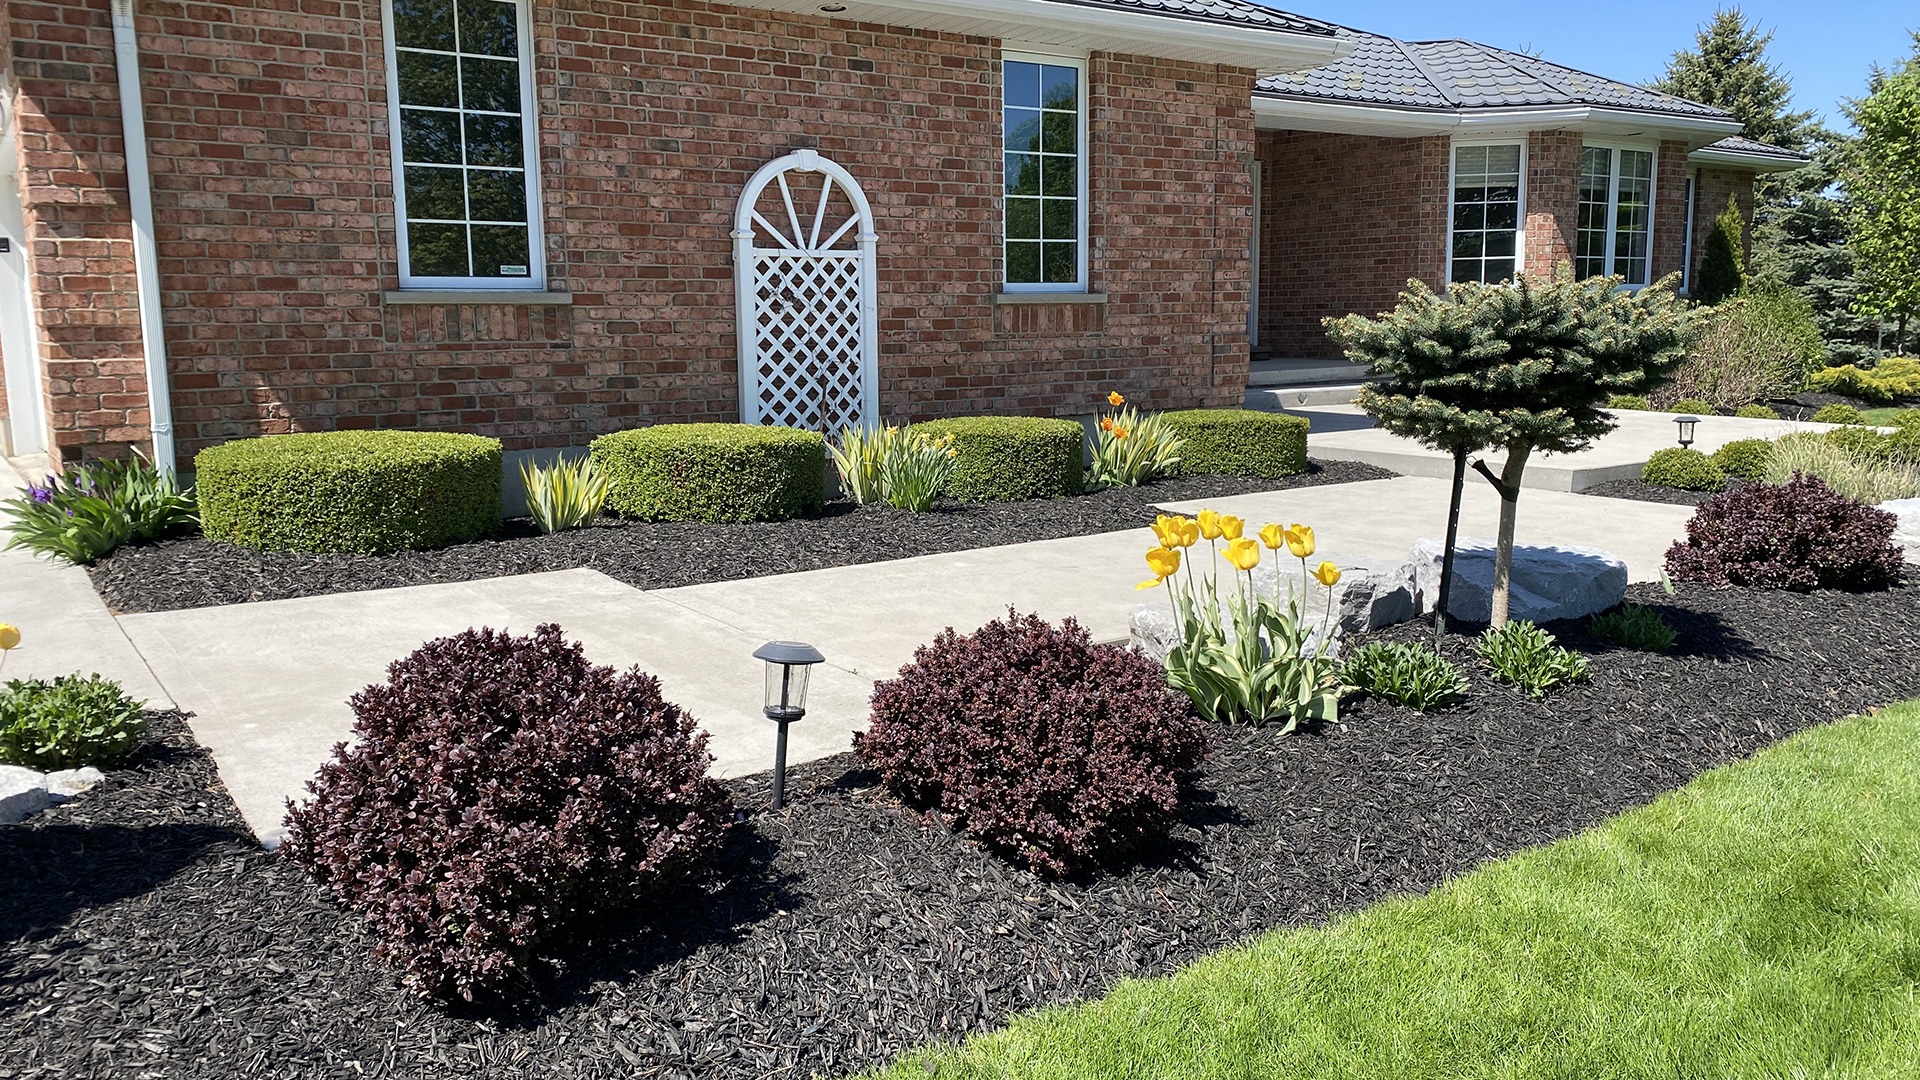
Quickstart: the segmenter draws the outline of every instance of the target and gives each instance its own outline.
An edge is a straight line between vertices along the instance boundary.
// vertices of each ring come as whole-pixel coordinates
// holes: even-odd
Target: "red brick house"
[[[1794,164],[1774,149],[1724,141],[1738,125],[1714,110],[1467,43],[1399,43],[1237,0],[596,0],[0,0],[0,358],[6,363],[0,449],[68,461],[149,446],[185,465],[204,446],[257,433],[381,426],[471,430],[503,438],[510,450],[578,446],[599,433],[652,422],[741,419],[819,424],[984,412],[1083,414],[1112,385],[1164,407],[1237,404],[1247,387],[1250,347],[1311,355],[1321,314],[1381,308],[1403,281],[1546,271],[1558,259],[1645,277],[1683,266],[1696,228],[1759,170]]]

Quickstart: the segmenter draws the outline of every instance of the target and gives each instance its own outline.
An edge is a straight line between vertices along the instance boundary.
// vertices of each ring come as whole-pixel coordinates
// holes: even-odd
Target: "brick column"
[[[1657,154],[1653,217],[1651,280],[1658,281],[1662,276],[1681,271],[1685,259],[1687,143],[1667,140],[1661,143]]]
[[[1579,173],[1582,139],[1578,133],[1540,131],[1529,133],[1526,206],[1525,273],[1535,277],[1549,277],[1561,263],[1572,261],[1578,219]]]

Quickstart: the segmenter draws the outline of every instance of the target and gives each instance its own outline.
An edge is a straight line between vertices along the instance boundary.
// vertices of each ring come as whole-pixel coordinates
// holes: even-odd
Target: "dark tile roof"
[[[1077,6],[1127,9],[1147,13],[1204,22],[1219,23],[1243,28],[1260,29],[1325,36],[1333,36],[1338,29],[1333,25],[1264,6],[1249,0],[1059,0]]]
[[[1351,55],[1309,71],[1266,77],[1257,86],[1262,95],[1347,103],[1447,110],[1532,106],[1587,105],[1708,118],[1728,118],[1722,110],[1513,52],[1463,40],[1409,42],[1340,27],[1336,33],[1355,42]]]
[[[1761,157],[1807,161],[1811,160],[1810,155],[1739,136],[1730,136],[1710,144],[1701,149]]]

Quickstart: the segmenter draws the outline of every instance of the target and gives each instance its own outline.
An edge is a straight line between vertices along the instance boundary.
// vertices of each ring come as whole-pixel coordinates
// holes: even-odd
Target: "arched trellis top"
[[[847,426],[872,428],[878,423],[877,238],[872,209],[860,184],[848,170],[812,150],[798,150],[765,164],[750,178],[739,201],[734,232],[741,414],[743,423],[782,425],[829,433]],[[777,184],[778,200],[768,196]]]

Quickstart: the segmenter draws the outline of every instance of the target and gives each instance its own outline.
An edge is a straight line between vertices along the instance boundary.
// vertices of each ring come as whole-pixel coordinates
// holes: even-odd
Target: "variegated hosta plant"
[[[1091,439],[1091,479],[1101,485],[1137,486],[1156,477],[1170,473],[1179,463],[1184,441],[1160,413],[1143,413],[1128,404],[1120,393],[1113,391],[1108,394],[1108,403],[1117,411],[1100,417],[1098,431]]]
[[[1244,521],[1204,509],[1196,518],[1160,515],[1153,527],[1158,543],[1145,556],[1155,578],[1139,588],[1167,587],[1181,640],[1170,649],[1165,661],[1170,684],[1188,694],[1201,714],[1211,720],[1259,724],[1278,723],[1283,734],[1307,720],[1336,720],[1341,686],[1339,661],[1332,655],[1330,628],[1333,589],[1342,575],[1331,561],[1307,567],[1316,545],[1310,526],[1267,524],[1255,538],[1243,536]],[[1262,559],[1262,546],[1278,555],[1284,550],[1301,561],[1302,589],[1283,600],[1255,591],[1251,575]],[[1301,600],[1311,580],[1327,589],[1327,602],[1317,640]],[[1204,574],[1186,554],[1203,539],[1210,545]],[[1229,566],[1229,590],[1222,604],[1219,564],[1223,558]]]

